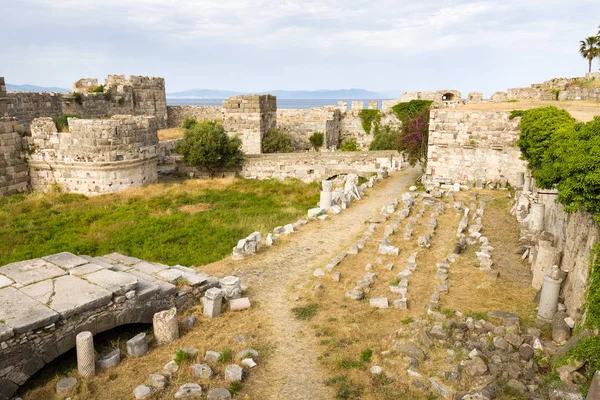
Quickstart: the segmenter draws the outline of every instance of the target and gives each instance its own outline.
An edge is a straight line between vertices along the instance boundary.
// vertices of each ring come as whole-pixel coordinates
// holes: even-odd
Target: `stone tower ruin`
[[[231,135],[238,134],[242,141],[243,150],[247,154],[262,154],[262,139],[268,130],[276,127],[277,112],[276,97],[272,95],[244,95],[230,97],[223,102],[224,122],[224,129]]]

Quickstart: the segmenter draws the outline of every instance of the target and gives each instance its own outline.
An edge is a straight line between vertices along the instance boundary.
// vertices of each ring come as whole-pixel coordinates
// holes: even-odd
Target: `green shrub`
[[[371,133],[373,129],[377,129],[381,120],[381,114],[380,110],[376,109],[362,109],[358,112],[361,119],[363,129],[367,134]]]
[[[192,127],[199,122],[197,120],[196,118],[185,118],[182,124],[182,128],[187,129],[191,128]]]
[[[78,105],[83,105],[83,94],[78,92],[73,94],[75,103],[80,104]]]
[[[348,138],[343,142],[341,147],[340,148],[341,151],[348,152],[355,152],[360,151],[360,149],[355,138]]]
[[[375,151],[376,150],[397,150],[399,141],[401,137],[401,131],[392,128],[386,125],[384,126],[376,132],[372,142],[371,142],[369,146],[369,150]]]
[[[87,91],[90,93],[104,93],[105,89],[105,86],[103,85],[99,85],[99,86],[92,88]]]
[[[68,118],[82,118],[78,115],[72,114],[63,114],[58,117],[53,117],[53,122],[55,123],[56,127],[59,132],[68,132],[69,130],[68,122]]]
[[[276,128],[272,128],[264,135],[262,143],[262,153],[289,153],[293,152],[292,142],[290,134],[287,132]]]
[[[396,116],[401,121],[408,117],[414,117],[418,114],[425,109],[429,109],[433,101],[427,100],[412,100],[408,102],[403,102],[399,103],[392,107],[392,110]]]
[[[238,136],[229,137],[220,123],[209,121],[202,121],[185,130],[184,138],[178,141],[176,151],[184,157],[185,162],[192,166],[198,166],[206,169],[212,174],[220,169],[233,168],[239,167],[243,160],[242,143]]]
[[[324,134],[321,132],[314,132],[309,138],[309,140],[314,149],[318,151],[323,145],[324,141]]]
[[[553,106],[549,106],[528,110],[522,113],[520,125],[521,134],[517,143],[522,153],[522,158],[528,161],[530,170],[536,170],[542,168],[542,159],[552,140],[552,135],[560,128],[567,126],[572,126],[575,122],[574,118],[565,110],[557,108]]]

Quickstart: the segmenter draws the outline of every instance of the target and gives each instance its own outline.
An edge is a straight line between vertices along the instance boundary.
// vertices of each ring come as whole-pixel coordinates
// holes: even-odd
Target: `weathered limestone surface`
[[[169,128],[180,128],[186,118],[194,118],[200,121],[223,121],[224,117],[222,107],[220,106],[167,106],[168,121],[167,126]]]
[[[430,119],[429,133],[428,160],[426,172],[427,179],[444,183],[459,183],[472,184],[479,179],[485,182],[500,182],[505,181],[515,186],[518,173],[526,171],[526,163],[520,159],[520,151],[516,145],[519,134],[518,126],[520,118],[508,119],[510,112],[432,109]]]
[[[33,121],[31,127],[32,135],[30,142],[32,153],[28,156],[33,190],[47,191],[54,185],[59,184],[65,191],[84,194],[95,194],[116,192],[133,187],[138,187],[157,181],[157,118],[151,117],[114,116],[110,119],[98,120],[69,119],[70,132],[58,132],[51,118],[40,118]]]
[[[242,148],[246,154],[261,154],[262,150],[261,146],[263,137],[268,130],[276,127],[276,116],[277,110],[276,97],[271,95],[245,95],[230,97],[223,102],[224,120],[224,124],[225,131],[232,135],[237,134],[242,141]]]
[[[314,132],[320,132],[324,134],[324,141],[322,149],[332,149],[338,146],[340,135],[340,111],[337,107],[327,106],[326,107],[307,109],[278,109],[276,125],[279,129],[289,132],[292,139],[292,145],[295,151],[306,150],[312,149],[309,138]]]
[[[78,333],[88,330],[93,335],[124,324],[152,322],[155,313],[175,307],[181,311],[197,303],[207,289],[218,285],[218,279],[180,266],[171,267],[147,262],[115,253],[100,257],[77,256],[69,253],[60,253],[47,257],[10,264],[0,267],[0,322],[0,387],[0,400],[9,399],[16,389],[46,364],[73,347]],[[178,271],[187,275],[187,285],[178,288],[162,278],[160,273],[171,270]],[[82,273],[77,276],[72,273],[78,270]],[[85,273],[84,268],[89,268],[90,273]]]

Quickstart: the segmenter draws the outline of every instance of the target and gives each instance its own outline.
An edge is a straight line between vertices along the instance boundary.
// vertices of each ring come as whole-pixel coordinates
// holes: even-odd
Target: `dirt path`
[[[316,345],[313,335],[305,335],[303,331],[307,326],[306,322],[296,320],[291,310],[298,305],[289,290],[302,280],[310,277],[315,269],[324,265],[339,252],[348,248],[366,228],[365,220],[374,215],[394,197],[400,197],[421,173],[416,168],[395,173],[369,191],[365,199],[353,203],[349,209],[324,221],[316,221],[301,227],[297,233],[252,258],[236,262],[228,259],[201,268],[209,273],[231,273],[241,277],[243,284],[248,285],[254,294],[252,300],[259,303],[270,317],[275,349],[256,378],[264,390],[257,388],[261,395],[261,399],[330,399],[334,396],[323,382],[325,374],[321,372],[317,358]]]

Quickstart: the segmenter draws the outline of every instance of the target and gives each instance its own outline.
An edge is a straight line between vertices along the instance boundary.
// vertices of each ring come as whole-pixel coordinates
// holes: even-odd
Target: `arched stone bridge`
[[[28,379],[45,365],[75,346],[75,336],[81,331],[89,331],[95,334],[126,324],[137,323],[150,323],[156,312],[175,307],[181,310],[196,304],[206,290],[218,285],[218,279],[181,266],[172,267],[114,253],[101,257],[78,256],[65,252],[37,259],[19,262],[0,267],[0,400],[9,399]]]

